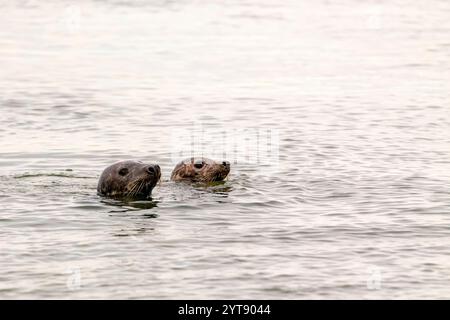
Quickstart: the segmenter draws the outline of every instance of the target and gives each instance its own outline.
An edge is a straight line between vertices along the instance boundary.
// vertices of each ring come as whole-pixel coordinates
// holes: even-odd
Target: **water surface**
[[[0,298],[134,298],[211,298],[301,299],[332,298],[450,298],[450,112],[450,3],[446,1],[283,1],[83,1],[76,5],[68,1],[4,1],[0,1],[0,270]],[[207,188],[168,182],[174,163],[174,150],[185,148],[188,138],[173,139],[178,133],[195,131],[199,124],[210,134],[245,129],[269,131],[278,135],[278,157],[269,162],[236,161],[226,183]],[[152,201],[123,204],[96,196],[96,184],[102,169],[117,160],[131,158],[161,164],[163,181],[155,188]],[[212,147],[206,143],[199,152],[208,154]]]

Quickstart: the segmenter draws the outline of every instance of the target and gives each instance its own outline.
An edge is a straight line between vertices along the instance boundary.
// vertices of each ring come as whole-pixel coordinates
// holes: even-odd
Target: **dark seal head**
[[[139,161],[134,161],[128,160],[115,163],[105,169],[101,175],[98,184],[97,190],[99,195],[120,198],[129,198],[146,199],[150,197],[153,189],[161,178],[161,168],[157,165],[149,164],[145,164]]]
[[[176,181],[206,182],[204,183],[219,181],[223,181],[228,175],[230,171],[230,164],[228,161],[216,162],[210,159],[204,158],[189,158],[176,165],[173,171],[171,176],[171,180]]]

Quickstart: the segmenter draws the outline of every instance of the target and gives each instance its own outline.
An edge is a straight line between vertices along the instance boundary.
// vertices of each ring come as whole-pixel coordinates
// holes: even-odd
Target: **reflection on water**
[[[410,4],[402,0],[369,2],[349,1],[237,1],[198,3],[194,1],[88,1],[76,4],[68,1],[0,1],[0,231],[0,298],[450,298],[450,256],[446,245],[450,240],[450,133],[449,93],[450,89],[450,2],[438,0]],[[206,138],[197,157],[228,149],[229,145],[221,147],[223,133],[234,133],[231,138],[244,140],[254,132],[278,134],[277,156],[246,161],[255,143],[237,151],[239,162],[222,155],[233,164],[228,181],[205,186],[169,182],[171,170],[183,157],[176,155],[192,143],[190,135],[202,129]],[[153,191],[151,201],[119,201],[99,197],[95,191],[101,170],[121,159],[136,159],[161,165],[162,181]]]
[[[155,207],[157,207],[157,202],[149,200],[132,201],[107,199],[105,199],[100,202],[118,208],[118,210],[114,210],[110,212],[126,212],[132,210],[147,209],[151,209]]]

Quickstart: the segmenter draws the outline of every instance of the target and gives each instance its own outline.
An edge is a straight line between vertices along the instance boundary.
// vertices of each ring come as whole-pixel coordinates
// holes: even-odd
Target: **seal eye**
[[[123,176],[127,175],[129,171],[128,170],[127,168],[123,168],[119,170],[119,175]]]
[[[198,169],[200,169],[204,166],[204,162],[198,162],[194,164],[194,167]]]

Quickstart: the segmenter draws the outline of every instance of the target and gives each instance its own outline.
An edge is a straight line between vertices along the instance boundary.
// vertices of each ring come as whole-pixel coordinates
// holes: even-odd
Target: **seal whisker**
[[[143,190],[147,183],[147,180],[145,179],[141,179],[140,183],[139,183],[138,187],[135,192],[135,195],[139,194]]]
[[[138,193],[140,184],[141,183],[141,179],[136,180],[132,189],[129,193],[128,195],[132,197],[133,197]]]
[[[143,179],[139,178],[131,182],[132,186],[133,185],[131,189],[128,191],[127,196],[133,197],[134,196],[139,192],[139,186],[142,180]]]
[[[145,180],[143,179],[142,178],[141,182],[140,182],[138,187],[135,192],[135,195],[141,192],[145,183]]]
[[[125,194],[128,195],[129,195],[133,192],[137,185],[137,180],[135,180],[131,182],[127,185],[129,186],[130,184],[131,186]]]

